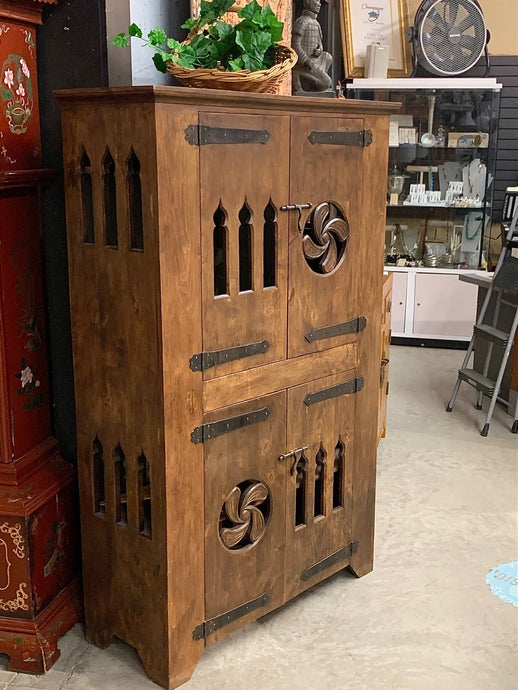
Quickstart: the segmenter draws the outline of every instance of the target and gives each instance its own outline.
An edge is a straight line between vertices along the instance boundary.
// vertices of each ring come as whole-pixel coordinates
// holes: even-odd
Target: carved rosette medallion
[[[314,272],[322,274],[329,274],[339,266],[345,256],[349,235],[349,224],[345,215],[337,205],[332,202],[323,202],[316,206],[305,225],[302,238],[303,252],[307,263]]]
[[[219,524],[219,536],[224,546],[230,550],[238,550],[255,544],[260,541],[265,532],[270,513],[270,493],[266,485],[260,481],[254,480],[243,482],[233,488],[226,498],[221,512]]]

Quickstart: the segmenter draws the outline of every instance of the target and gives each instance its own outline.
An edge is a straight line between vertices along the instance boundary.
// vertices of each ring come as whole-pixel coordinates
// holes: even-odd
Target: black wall
[[[490,75],[496,77],[499,82],[503,84],[499,126],[494,195],[493,215],[495,219],[500,220],[503,208],[503,203],[506,187],[518,185],[518,56],[492,56]]]
[[[67,252],[62,165],[61,125],[59,107],[52,94],[54,89],[85,87],[108,86],[104,0],[65,0],[54,6],[45,8],[43,14],[44,25],[38,29],[38,62],[43,158],[44,166],[60,170],[57,180],[44,193],[43,212],[48,311],[47,324],[50,372],[53,396],[53,431],[58,439],[63,457],[75,463],[76,453],[74,393],[69,307]]]

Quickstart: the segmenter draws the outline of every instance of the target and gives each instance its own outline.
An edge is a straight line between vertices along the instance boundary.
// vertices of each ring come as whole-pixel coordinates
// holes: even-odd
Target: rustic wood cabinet
[[[75,471],[60,456],[57,441],[51,434],[51,407],[46,350],[45,301],[43,288],[41,202],[42,189],[56,173],[42,168],[37,84],[36,27],[40,22],[44,0],[2,0],[0,4],[1,111],[0,116],[0,652],[9,656],[8,669],[42,674],[59,658],[57,639],[81,617],[81,598],[78,579],[79,551]]]
[[[116,635],[137,648],[149,676],[164,687],[176,687],[189,678],[204,646],[275,608],[347,565],[360,577],[372,569],[387,144],[389,117],[395,105],[157,87],[141,87],[58,92],[62,106],[75,378],[87,638],[102,647]]]

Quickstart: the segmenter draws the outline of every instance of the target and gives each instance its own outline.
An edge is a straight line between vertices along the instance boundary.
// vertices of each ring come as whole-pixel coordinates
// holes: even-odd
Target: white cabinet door
[[[459,337],[471,337],[476,318],[477,286],[460,282],[457,275],[418,273],[415,277],[415,290],[413,334],[434,337],[448,336],[452,338]]]
[[[392,309],[392,322],[391,326],[393,335],[403,334],[405,330],[406,307],[407,301],[407,280],[408,274],[405,272],[393,272]]]

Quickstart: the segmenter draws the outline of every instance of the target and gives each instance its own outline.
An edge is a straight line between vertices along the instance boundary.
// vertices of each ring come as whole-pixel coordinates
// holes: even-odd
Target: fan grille
[[[419,44],[420,60],[424,67],[435,74],[446,75],[454,75],[463,73],[475,65],[483,53],[486,43],[487,32],[485,22],[480,7],[470,0],[436,0],[425,12],[419,24]]]

